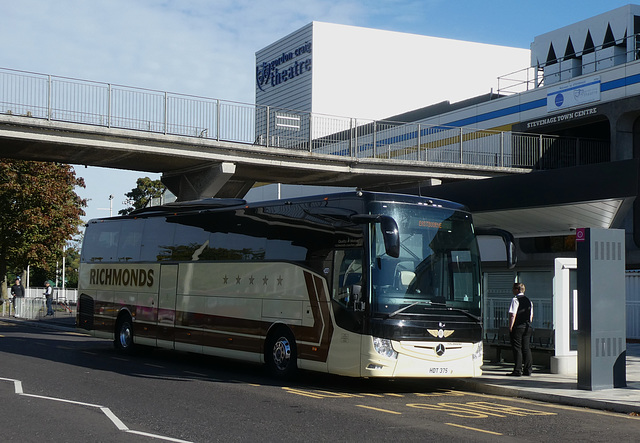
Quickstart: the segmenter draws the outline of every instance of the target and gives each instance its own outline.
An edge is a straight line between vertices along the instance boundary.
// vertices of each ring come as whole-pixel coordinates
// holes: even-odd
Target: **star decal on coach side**
[[[242,284],[242,280],[246,278],[237,274],[237,276],[231,278],[235,279],[235,284],[238,285]],[[250,277],[246,277],[249,285],[254,285],[256,278],[252,275],[248,276]],[[283,275],[279,275],[277,279],[277,285],[282,287],[284,280]],[[229,284],[230,277],[225,274],[222,278],[224,286],[225,285]],[[266,274],[262,279],[263,286],[267,286],[270,278]]]

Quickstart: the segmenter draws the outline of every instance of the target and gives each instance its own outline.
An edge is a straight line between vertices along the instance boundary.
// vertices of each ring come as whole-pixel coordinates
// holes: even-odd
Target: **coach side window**
[[[172,260],[179,261],[197,261],[207,256],[206,250],[209,246],[209,238],[210,234],[202,228],[188,225],[178,224],[176,228],[174,244],[174,248],[172,252]]]
[[[83,243],[82,258],[83,262],[109,262],[116,261],[117,250],[120,231],[120,223],[116,222],[102,221],[90,223],[85,233],[85,239]]]
[[[140,257],[140,261],[151,261],[151,262],[171,260],[174,236],[175,228],[176,224],[167,222],[165,217],[154,217],[146,219],[142,237],[142,247]]]
[[[260,237],[256,237],[244,234],[231,232],[227,233],[215,232],[210,237],[210,247],[215,255],[215,259],[220,260],[264,260],[265,256],[266,238]]]
[[[138,261],[140,257],[140,253],[144,223],[144,219],[135,219],[122,222],[119,245],[117,255],[117,261],[122,262]]]

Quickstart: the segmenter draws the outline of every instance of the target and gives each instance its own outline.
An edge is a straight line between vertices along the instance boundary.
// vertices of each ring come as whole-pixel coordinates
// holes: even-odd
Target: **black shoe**
[[[532,372],[523,372],[523,374],[521,375],[527,376],[531,376],[532,374]]]
[[[519,372],[514,372],[516,371],[509,373],[506,375],[509,376],[520,377],[522,374]]]

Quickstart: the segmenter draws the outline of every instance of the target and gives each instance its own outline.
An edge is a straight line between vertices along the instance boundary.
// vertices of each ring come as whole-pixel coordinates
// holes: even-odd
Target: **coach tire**
[[[130,315],[124,315],[118,319],[116,326],[114,344],[115,347],[118,351],[126,353],[132,353],[134,346],[132,321]]]
[[[275,376],[281,378],[290,378],[297,372],[297,350],[294,337],[290,330],[283,328],[279,328],[270,334],[266,344],[265,354],[265,358],[269,371]]]

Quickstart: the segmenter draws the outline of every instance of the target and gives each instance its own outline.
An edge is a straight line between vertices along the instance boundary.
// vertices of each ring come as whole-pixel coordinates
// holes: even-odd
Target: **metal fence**
[[[260,106],[217,99],[172,93],[0,68],[0,113],[43,119],[149,132],[219,140],[353,158],[375,158],[396,161],[429,162],[494,167],[511,167],[547,169],[609,160],[609,141],[558,137],[401,122],[367,120],[316,114],[267,106]]]
[[[511,302],[511,298],[490,298],[486,300],[486,308],[483,317],[484,328],[488,330],[496,330],[501,327],[505,327],[509,325],[509,316],[508,312]],[[553,301],[550,299],[531,299],[534,306],[535,316],[532,324],[534,328],[545,329],[554,329],[553,318]]]
[[[4,300],[0,310],[3,316],[13,316],[26,319],[37,319],[46,316],[46,300],[43,295],[44,291],[44,287],[31,287],[26,288],[25,297],[15,299],[15,306],[10,299]],[[55,316],[75,316],[75,308],[78,296],[78,289],[54,288],[53,294],[52,305]]]
[[[58,300],[67,302],[72,303],[76,303],[78,298],[78,290],[75,288],[62,288],[54,287],[53,290],[53,296],[54,300]],[[35,298],[42,297],[45,290],[45,287],[30,287],[26,289],[25,298]]]
[[[626,289],[626,332],[627,338],[634,339],[640,339],[640,271],[626,271],[625,277]],[[500,328],[508,325],[508,311],[511,299],[502,297],[498,298],[487,298],[485,303],[484,320],[485,329],[491,330]],[[553,303],[552,299],[532,299],[535,309],[534,321],[533,328],[554,329],[553,318]]]

